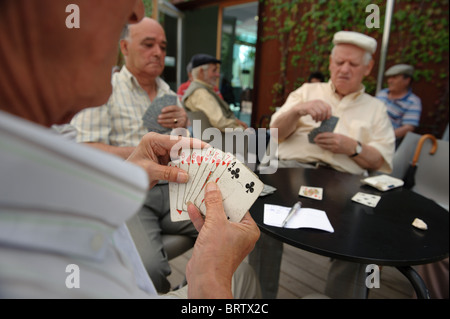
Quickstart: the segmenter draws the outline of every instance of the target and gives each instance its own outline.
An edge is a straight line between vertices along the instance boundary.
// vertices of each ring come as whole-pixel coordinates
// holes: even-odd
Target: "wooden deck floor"
[[[312,293],[323,293],[330,263],[330,259],[325,257],[302,250],[285,244],[282,260],[280,277],[278,294],[277,299],[297,299]],[[395,268],[386,266],[382,268],[381,275],[380,288],[374,288],[369,291],[369,299],[410,299],[412,295],[413,290],[410,284],[404,276]],[[184,254],[170,261],[172,269],[172,273],[168,278],[174,288],[183,281],[186,264],[191,255],[192,249]]]

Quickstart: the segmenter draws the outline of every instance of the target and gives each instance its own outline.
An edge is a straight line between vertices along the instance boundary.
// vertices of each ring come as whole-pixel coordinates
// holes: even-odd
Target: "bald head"
[[[163,27],[155,20],[147,17],[136,24],[129,25],[122,35],[122,39],[120,43],[122,52],[125,58],[127,69],[139,79],[147,78],[154,79],[162,73],[164,69],[164,62],[166,54],[166,50],[167,42],[165,33]]]

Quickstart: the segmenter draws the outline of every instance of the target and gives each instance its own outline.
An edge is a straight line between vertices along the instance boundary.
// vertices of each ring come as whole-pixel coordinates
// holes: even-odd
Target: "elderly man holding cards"
[[[105,103],[111,92],[110,73],[116,54],[115,46],[124,23],[135,23],[142,19],[144,12],[142,0],[75,0],[71,1],[47,0],[36,1],[20,0],[0,0],[0,99],[0,224],[0,296],[6,298],[154,298],[158,295],[143,266],[124,224],[137,210],[144,200],[147,188],[154,186],[159,180],[186,183],[189,176],[179,168],[167,166],[172,148],[176,144],[193,145],[193,140],[182,138],[172,140],[169,136],[152,133],[146,134],[125,161],[106,153],[64,139],[48,129],[53,124],[66,123],[74,114],[87,106]],[[208,213],[204,220],[194,205],[187,208],[199,235],[186,270],[189,286],[179,291],[179,296],[198,298],[232,298],[232,275],[253,246],[259,235],[259,229],[248,213],[239,223],[228,223],[222,204],[220,191],[213,182],[206,187],[205,201]],[[68,12],[81,12],[81,28],[66,27]],[[250,292],[253,282],[247,278],[234,288]],[[243,298],[252,298],[250,294],[243,294]]]
[[[78,130],[76,141],[112,153],[126,159],[136,147],[143,136],[150,131],[168,135],[173,128],[185,128],[188,124],[187,113],[179,104],[176,93],[170,90],[169,85],[160,78],[164,69],[167,43],[165,31],[156,20],[146,17],[137,24],[126,26],[122,32],[120,43],[120,47],[125,59],[125,63],[120,72],[113,74],[112,83],[113,91],[106,105],[86,109],[76,115],[70,123]],[[171,288],[167,277],[172,272],[162,242],[162,234],[178,234],[196,238],[197,232],[190,222],[173,223],[170,219],[169,194],[167,182],[161,182],[149,191],[144,205],[139,213],[127,223],[145,266],[158,292],[165,293]]]
[[[291,93],[284,104],[272,117],[270,128],[278,128],[279,148],[279,167],[286,167],[326,165],[340,171],[356,174],[363,174],[367,171],[380,171],[388,173],[392,170],[392,162],[395,146],[394,132],[384,105],[377,99],[364,92],[363,78],[369,75],[374,64],[372,57],[376,50],[377,44],[375,39],[360,33],[348,31],[339,31],[333,37],[333,46],[329,59],[330,82],[326,83],[308,83]],[[352,293],[346,294],[341,286],[340,293],[325,291],[332,297],[355,297]],[[282,250],[281,243],[278,249]]]

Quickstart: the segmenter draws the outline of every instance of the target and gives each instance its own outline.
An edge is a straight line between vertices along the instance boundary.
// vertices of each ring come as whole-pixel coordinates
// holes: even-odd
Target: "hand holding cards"
[[[308,138],[310,143],[315,144],[314,139],[318,134],[325,132],[333,132],[339,119],[338,117],[332,116],[327,120],[322,121],[321,125],[318,127],[314,129],[308,134]]]
[[[178,221],[189,220],[189,216],[187,212],[187,203],[191,201],[200,211],[204,216],[206,213],[206,207],[204,201],[204,190],[207,183],[212,181],[216,183],[221,191],[224,209],[230,221],[239,222],[245,214],[250,208],[263,190],[264,185],[254,173],[230,153],[225,153],[220,150],[212,148],[205,149],[182,149],[179,159],[173,161],[168,165],[178,167],[189,173],[189,181],[185,184],[169,183],[169,187],[171,214],[172,221]]]
[[[162,134],[168,133],[172,129],[164,127],[158,123],[158,116],[161,112],[164,107],[171,105],[177,105],[177,95],[172,95],[166,94],[161,97],[155,98],[144,114],[142,119],[145,127],[150,131],[155,132]]]

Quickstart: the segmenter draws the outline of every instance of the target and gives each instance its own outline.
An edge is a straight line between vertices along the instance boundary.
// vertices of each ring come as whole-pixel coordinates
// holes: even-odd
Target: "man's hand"
[[[231,222],[227,219],[222,202],[222,196],[220,191],[215,183],[211,182],[206,185],[205,193],[206,217],[204,220],[197,208],[190,202],[188,206],[188,213],[194,225],[199,232],[194,248],[192,256],[187,265],[186,269],[186,273],[188,284],[188,298],[232,298],[231,289],[231,280],[232,276],[239,265],[243,260],[252,250],[260,235],[259,229],[254,221],[248,212],[239,223]]]
[[[320,122],[326,120],[330,118],[332,114],[331,106],[327,103],[321,100],[314,100],[298,104],[296,107],[299,117],[304,116],[309,114],[315,122]]]
[[[356,141],[353,139],[341,134],[329,132],[324,132],[317,135],[314,140],[315,143],[322,148],[337,154],[344,154],[349,156],[353,154],[356,148]]]
[[[161,113],[158,117],[158,123],[162,126],[168,128],[175,128],[179,127],[186,128],[188,123],[188,117],[186,111],[182,108],[175,105],[165,106],[161,111]]]
[[[127,161],[131,162],[143,168],[148,173],[151,189],[160,180],[165,180],[171,182],[186,183],[188,180],[188,173],[183,170],[176,167],[170,167],[166,165],[171,161],[171,152],[173,158],[178,156],[178,150],[182,147],[188,148],[193,146],[197,147],[204,148],[207,144],[199,140],[181,137],[177,137],[150,132],[145,135],[144,136],[139,144],[128,158]]]
[[[243,127],[244,129],[244,130],[248,128],[248,125],[244,122],[238,119],[236,119],[236,121],[238,124],[239,125]]]

